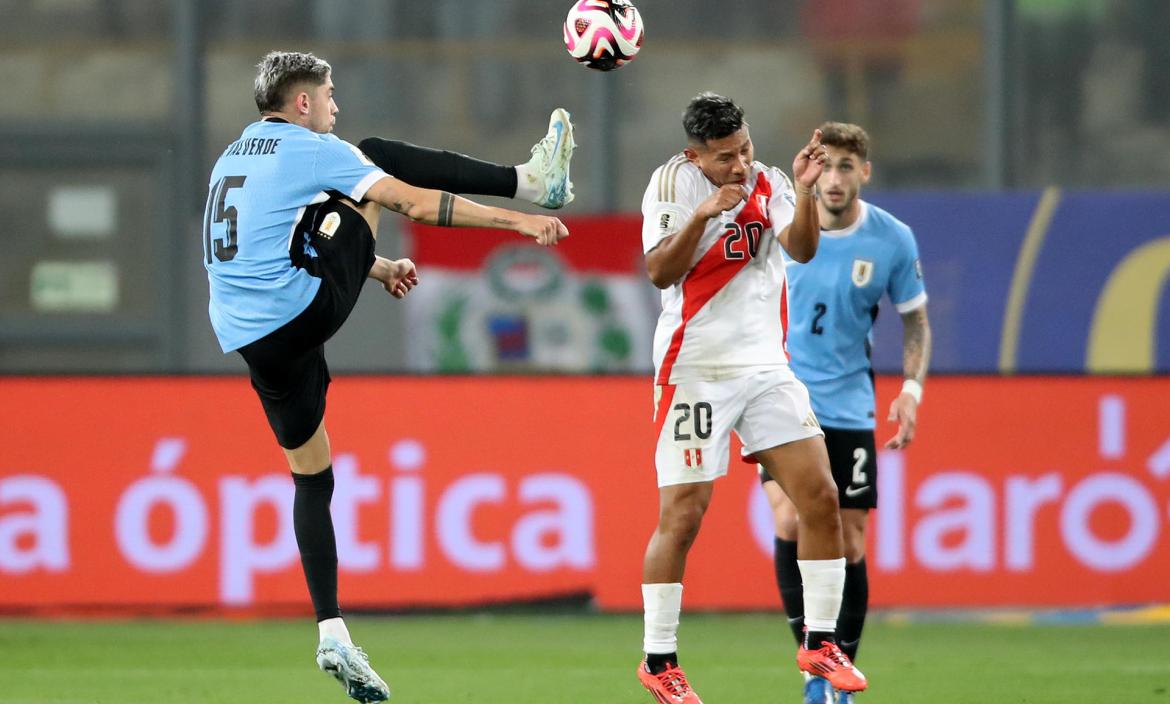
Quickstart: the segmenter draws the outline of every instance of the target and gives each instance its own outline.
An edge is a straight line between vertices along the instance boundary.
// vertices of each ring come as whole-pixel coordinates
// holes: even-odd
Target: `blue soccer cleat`
[[[387,701],[390,695],[389,687],[371,668],[368,657],[360,647],[343,643],[333,638],[328,637],[321,640],[317,652],[316,660],[320,669],[336,678],[346,690],[347,694],[353,699],[364,704]]]
[[[807,679],[804,685],[803,696],[803,704],[834,704],[834,691],[828,680],[816,676],[812,676]]]

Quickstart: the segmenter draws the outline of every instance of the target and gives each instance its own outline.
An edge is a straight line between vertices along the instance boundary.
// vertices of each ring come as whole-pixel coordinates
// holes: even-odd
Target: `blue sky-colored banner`
[[[1010,194],[956,193],[866,193],[867,200],[887,209],[912,227],[917,235],[930,298],[929,311],[934,337],[933,372],[1170,373],[1170,192],[1099,192],[1051,190]],[[896,372],[901,368],[901,329],[891,305],[885,304],[875,330],[875,365],[879,371]]]

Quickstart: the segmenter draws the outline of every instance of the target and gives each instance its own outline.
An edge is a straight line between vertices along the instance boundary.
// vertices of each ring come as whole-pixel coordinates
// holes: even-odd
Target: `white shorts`
[[[717,381],[702,381],[655,387],[655,420],[658,432],[655,460],[659,487],[681,484],[711,481],[727,473],[730,453],[730,434],[733,429],[743,442],[745,455],[823,434],[811,407],[807,390],[787,366],[742,377]]]

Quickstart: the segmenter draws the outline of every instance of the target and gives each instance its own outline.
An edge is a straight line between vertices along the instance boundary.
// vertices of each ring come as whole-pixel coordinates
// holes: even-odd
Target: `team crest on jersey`
[[[687,467],[698,468],[702,466],[702,450],[698,448],[689,448],[684,450],[684,459]]]
[[[851,278],[854,285],[858,287],[864,287],[871,281],[874,268],[874,262],[862,259],[854,259]]]
[[[335,212],[330,212],[324,218],[318,230],[318,235],[325,239],[332,239],[340,224],[341,218],[339,214]]]
[[[914,265],[915,270],[916,278],[920,280],[923,278],[923,274],[922,267],[920,259],[916,259]]]
[[[659,223],[659,231],[664,234],[669,234],[672,232],[675,219],[675,214],[671,212],[664,212],[660,214]]]

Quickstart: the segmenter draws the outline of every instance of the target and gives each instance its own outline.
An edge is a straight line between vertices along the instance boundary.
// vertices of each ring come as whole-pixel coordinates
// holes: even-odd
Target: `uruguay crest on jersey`
[[[809,390],[814,410],[821,423],[830,428],[862,430],[875,427],[874,388],[870,377],[869,336],[882,298],[887,297],[897,313],[905,313],[925,304],[926,295],[916,243],[911,229],[882,209],[859,200],[860,214],[851,226],[837,231],[822,230],[816,256],[805,264],[789,263],[790,305],[789,347],[792,369]]]
[[[874,262],[869,260],[857,258],[853,260],[852,271],[852,281],[855,286],[862,287],[868,285],[872,278],[874,267]]]

